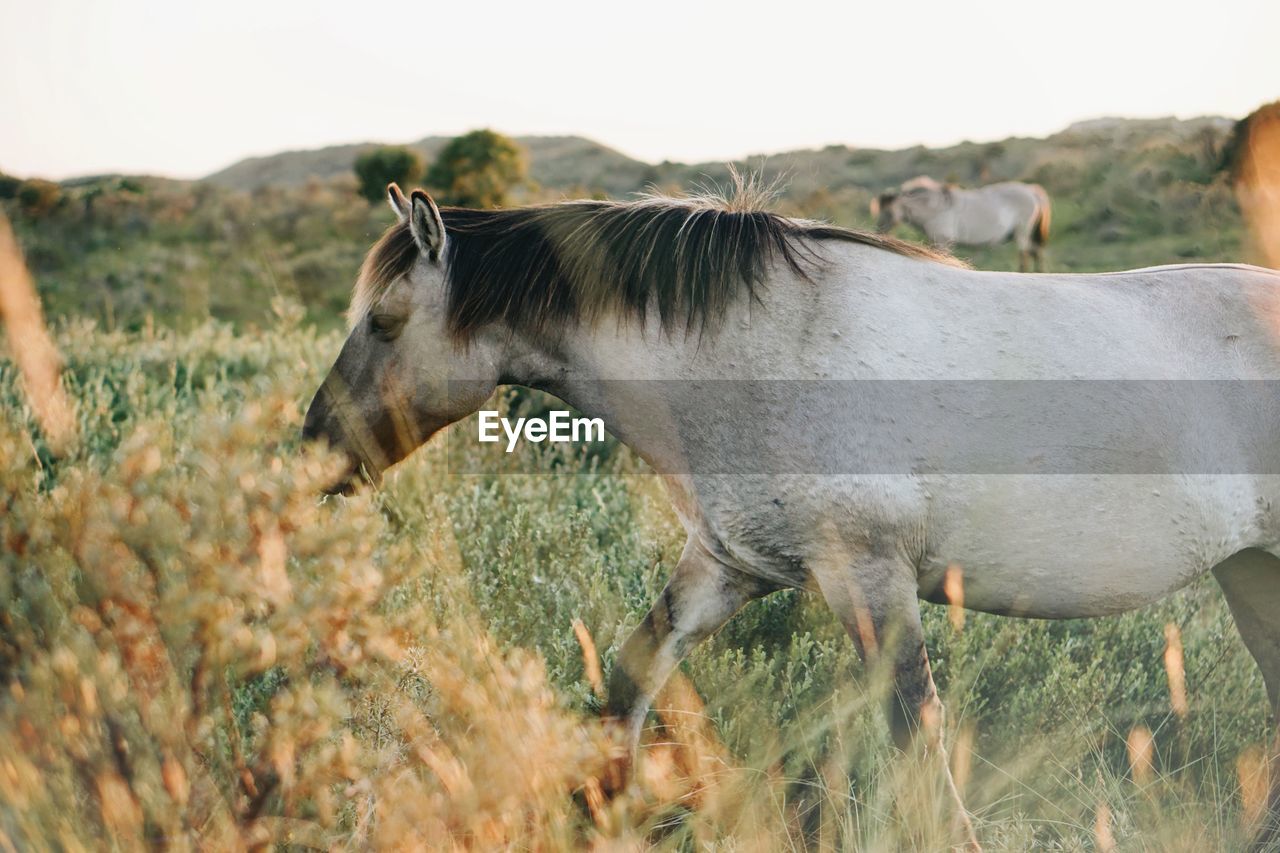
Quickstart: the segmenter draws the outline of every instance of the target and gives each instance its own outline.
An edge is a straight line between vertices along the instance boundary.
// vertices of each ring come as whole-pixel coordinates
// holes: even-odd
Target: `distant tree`
[[[17,189],[16,197],[24,213],[33,217],[43,216],[53,210],[62,199],[62,191],[59,185],[51,181],[33,178],[22,182]]]
[[[424,181],[437,193],[441,203],[472,208],[492,208],[506,205],[511,190],[525,181],[527,174],[526,158],[520,146],[508,137],[483,128],[455,138],[444,147],[428,171]]]
[[[365,153],[358,156],[354,164],[354,170],[359,182],[359,192],[372,203],[385,199],[387,185],[393,182],[404,184],[415,182],[422,174],[422,161],[418,154],[412,150],[401,146],[384,146]]]
[[[0,199],[7,200],[15,198],[17,194],[18,189],[22,182],[20,178],[0,172]]]

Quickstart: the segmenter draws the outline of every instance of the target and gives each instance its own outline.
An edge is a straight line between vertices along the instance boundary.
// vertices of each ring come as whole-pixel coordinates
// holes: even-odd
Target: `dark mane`
[[[499,210],[441,209],[446,231],[447,323],[453,335],[465,341],[484,325],[501,321],[511,328],[534,331],[619,313],[645,321],[653,310],[663,330],[682,322],[687,329],[703,328],[721,317],[734,298],[756,298],[774,262],[805,278],[821,263],[820,240],[855,242],[915,258],[954,263],[949,257],[893,238],[817,223],[793,220],[760,209],[736,209],[733,204],[705,199],[643,198],[634,202],[580,201]],[[387,230],[366,256],[353,298],[351,320],[356,323],[415,262],[419,253],[406,223]]]

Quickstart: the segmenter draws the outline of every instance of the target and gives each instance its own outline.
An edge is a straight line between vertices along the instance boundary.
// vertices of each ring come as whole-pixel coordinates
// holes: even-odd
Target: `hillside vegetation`
[[[619,195],[641,189],[656,176],[652,167],[590,140],[574,136],[552,137],[515,137],[515,141],[528,152],[532,167],[530,177],[539,185],[552,189],[579,186],[593,191]],[[359,154],[378,148],[378,143],[362,143],[311,150],[286,152],[243,160],[208,176],[205,181],[228,189],[252,191],[270,186],[299,186],[313,179],[324,180],[346,176]],[[427,137],[405,146],[419,153],[425,162],[431,163],[450,141],[450,137]]]
[[[57,203],[35,213],[7,201],[50,313],[54,317],[91,316],[110,328],[136,328],[146,320],[185,325],[212,317],[238,324],[267,322],[273,300],[284,296],[302,305],[310,320],[326,327],[337,325],[362,254],[392,219],[387,208],[361,199],[351,170],[360,145],[247,160],[198,183],[104,177],[66,184]],[[855,227],[872,227],[868,204],[875,193],[921,173],[967,184],[1009,179],[1043,183],[1055,202],[1048,266],[1059,271],[1096,271],[1193,260],[1251,260],[1238,207],[1220,159],[1231,124],[1220,119],[1189,120],[1103,121],[1080,124],[1046,139],[1011,139],[995,143],[884,151],[839,146],[748,159],[735,165],[777,185],[779,211]],[[516,189],[516,202],[590,196],[619,198],[651,187],[674,193],[727,182],[729,164],[644,164],[580,138],[557,137],[520,139],[527,151],[530,185]],[[979,268],[1016,268],[1014,248],[962,250]],[[431,137],[416,144],[429,165],[446,140]],[[901,236],[919,239],[908,227]]]

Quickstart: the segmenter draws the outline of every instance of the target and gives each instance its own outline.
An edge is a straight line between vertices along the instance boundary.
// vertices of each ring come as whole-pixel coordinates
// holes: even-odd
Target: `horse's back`
[[[1276,548],[1280,537],[1280,393],[1280,273],[1241,265],[1181,265],[1102,275],[959,275],[947,302],[952,326],[970,326],[967,341],[988,340],[985,355],[977,345],[951,364],[963,365],[966,378],[1030,379],[1029,400],[1044,392],[1043,412],[1021,402],[1013,411],[1027,422],[995,442],[1012,450],[1042,448],[1027,464],[1000,472],[950,471],[929,480],[931,534],[938,545],[922,578],[923,591],[950,560],[966,564],[972,579],[971,602],[980,608],[1042,616],[1085,616],[1125,610],[1158,599],[1245,547]],[[930,371],[945,371],[947,346],[934,350]],[[960,295],[968,296],[969,312],[962,309]]]
[[[693,490],[708,515],[706,528],[778,582],[806,559],[817,530],[861,541],[892,528],[916,549],[926,596],[950,561],[964,565],[973,607],[1043,616],[1082,616],[1122,610],[1156,599],[1244,547],[1276,547],[1280,526],[1272,507],[1280,508],[1280,395],[1269,394],[1270,383],[1237,380],[1279,380],[1280,274],[1244,266],[1183,266],[1105,275],[1020,275],[956,269],[852,247],[847,260],[829,271],[844,280],[773,287],[764,298],[778,325],[743,322],[702,355],[746,377],[820,381],[748,383],[722,430],[703,422],[683,425],[680,432],[707,440],[690,467],[716,470]],[[737,469],[753,476],[721,476]]]
[[[867,251],[832,274],[850,278],[844,285],[824,286],[814,311],[844,334],[838,346],[817,342],[831,370],[883,378],[1054,379],[1280,379],[1280,272],[1243,265],[1184,265],[1102,274],[1021,274],[953,269],[886,255],[870,261],[883,269],[872,286],[867,276],[850,273],[867,260]]]

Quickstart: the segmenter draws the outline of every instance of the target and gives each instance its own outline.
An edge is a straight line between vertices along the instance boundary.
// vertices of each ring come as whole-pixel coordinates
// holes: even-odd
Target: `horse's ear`
[[[445,243],[445,228],[437,206],[426,192],[418,189],[412,191],[410,198],[411,207],[409,221],[411,233],[420,250],[434,259],[442,255]]]
[[[387,187],[387,194],[389,203],[391,207],[396,214],[399,221],[403,223],[407,221],[410,215],[410,204],[396,183],[392,182]]]

